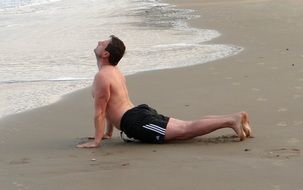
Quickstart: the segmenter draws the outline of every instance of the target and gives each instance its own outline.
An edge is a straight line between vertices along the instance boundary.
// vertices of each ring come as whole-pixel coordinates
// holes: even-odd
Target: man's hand
[[[96,142],[94,137],[88,137],[86,138],[91,141],[84,143],[83,143],[76,146],[78,148],[96,148],[100,146],[100,143]],[[105,133],[102,138],[102,140],[104,140],[111,139],[112,135],[112,133]]]
[[[80,144],[75,147],[79,148],[96,148],[100,146],[100,143],[95,141],[91,141],[89,142],[85,142],[87,143]]]
[[[103,140],[110,139],[111,139],[112,135],[112,133],[105,133],[102,138]]]

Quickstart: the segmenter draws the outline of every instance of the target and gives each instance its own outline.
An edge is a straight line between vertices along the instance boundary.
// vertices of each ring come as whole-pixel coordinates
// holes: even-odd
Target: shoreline
[[[0,126],[6,126],[6,130],[0,136],[0,172],[0,184],[7,189],[16,189],[20,187],[27,189],[82,189],[86,188],[129,189],[134,187],[142,189],[222,189],[231,190],[244,188],[249,190],[264,189],[301,189],[302,185],[301,177],[303,173],[297,169],[302,163],[303,122],[301,116],[303,106],[302,99],[303,81],[302,48],[298,41],[303,31],[303,25],[300,21],[303,11],[299,0],[293,0],[285,2],[265,1],[237,3],[241,0],[219,0],[214,3],[208,0],[177,0],[175,4],[194,8],[201,17],[189,21],[192,25],[218,30],[222,35],[210,43],[231,43],[246,48],[240,54],[208,63],[188,67],[140,73],[127,77],[129,92],[135,104],[146,103],[157,109],[160,113],[177,118],[188,120],[211,114],[224,114],[245,110],[250,114],[254,138],[239,142],[235,142],[227,136],[234,133],[229,130],[223,130],[185,142],[179,142],[162,145],[152,145],[136,143],[125,143],[119,138],[118,130],[114,132],[113,140],[103,142],[99,149],[89,150],[75,149],[75,145],[83,140],[82,137],[93,135],[92,114],[92,107],[89,89],[80,90],[66,96],[63,100],[51,105],[13,116],[0,121]],[[115,183],[118,178],[120,183]]]
[[[148,48],[141,50],[140,41],[138,49],[132,47],[138,42],[125,37],[126,44],[129,44],[129,51],[122,61],[120,67],[124,74],[128,74],[151,70],[169,69],[189,66],[203,63],[219,59],[236,54],[241,51],[241,47],[231,45],[206,43],[205,42],[215,38],[219,35],[218,31],[207,29],[200,30],[199,28],[187,27],[188,21],[198,16],[192,13],[191,9],[176,8],[172,5],[156,1],[150,4],[144,1],[144,8],[136,10],[141,4],[137,2],[132,6],[138,7],[129,13],[126,13],[126,18],[133,16],[140,19],[136,22],[131,22],[127,23],[127,27],[131,30],[141,33],[141,29],[149,32],[146,34],[155,33],[157,34],[145,39]],[[7,88],[7,93],[0,93],[0,96],[5,100],[0,111],[1,118],[18,113],[57,102],[65,95],[90,85],[89,82],[95,71],[95,65],[88,64],[82,68],[83,73],[76,69],[70,68],[57,73],[50,72],[47,77],[46,75],[40,76],[35,72],[30,71],[32,75],[32,79],[27,79],[27,76],[19,76],[20,80],[15,80],[12,72],[5,72],[4,79],[1,79],[0,90],[5,91]],[[53,69],[60,69],[60,64],[49,63],[55,65]],[[37,61],[35,57],[40,57],[33,55],[31,62]],[[33,65],[28,65],[29,68],[33,68],[38,67]],[[12,68],[4,66],[4,71]],[[94,57],[89,56],[85,58],[89,60]],[[144,16],[145,11],[149,11],[148,15]],[[14,98],[11,94],[15,94],[18,98]],[[65,15],[62,11],[57,14]],[[41,63],[42,71],[45,66]],[[29,50],[27,57],[31,55]],[[15,72],[22,72],[17,69]],[[151,38],[155,42],[150,42]],[[76,53],[74,57],[78,57]],[[44,62],[42,58],[40,62]],[[85,61],[88,63],[92,61]]]

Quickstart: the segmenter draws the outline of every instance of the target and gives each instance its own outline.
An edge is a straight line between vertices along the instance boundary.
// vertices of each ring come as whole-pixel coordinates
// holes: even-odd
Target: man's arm
[[[107,104],[109,100],[110,96],[110,85],[108,81],[104,75],[100,72],[95,76],[95,82],[94,80],[95,85],[94,94],[94,120],[95,132],[95,136],[93,141],[78,145],[77,147],[82,148],[94,148],[99,146],[104,134],[105,130],[105,117]]]

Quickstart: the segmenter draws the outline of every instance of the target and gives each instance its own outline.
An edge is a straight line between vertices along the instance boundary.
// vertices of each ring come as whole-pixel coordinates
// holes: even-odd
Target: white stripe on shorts
[[[165,129],[159,126],[153,124],[149,124],[149,126],[163,132],[165,135]]]
[[[162,135],[165,135],[165,129],[163,129],[163,128],[153,124],[147,124],[149,125],[145,125],[142,127],[152,131],[156,132]]]

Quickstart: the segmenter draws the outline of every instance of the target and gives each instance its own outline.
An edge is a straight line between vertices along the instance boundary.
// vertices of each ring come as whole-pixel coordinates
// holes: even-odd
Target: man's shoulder
[[[96,73],[94,80],[95,83],[100,84],[106,84],[110,82],[110,78],[106,75],[108,75],[107,73],[103,71],[98,71],[100,72]]]
[[[98,71],[95,75],[95,80],[104,80],[105,78],[105,73],[100,70],[101,71]]]
[[[95,81],[99,81],[104,83],[105,82],[110,82],[112,78],[113,75],[115,75],[114,71],[115,72],[111,67],[106,67],[101,69],[97,72],[99,73],[96,73],[95,77]]]

